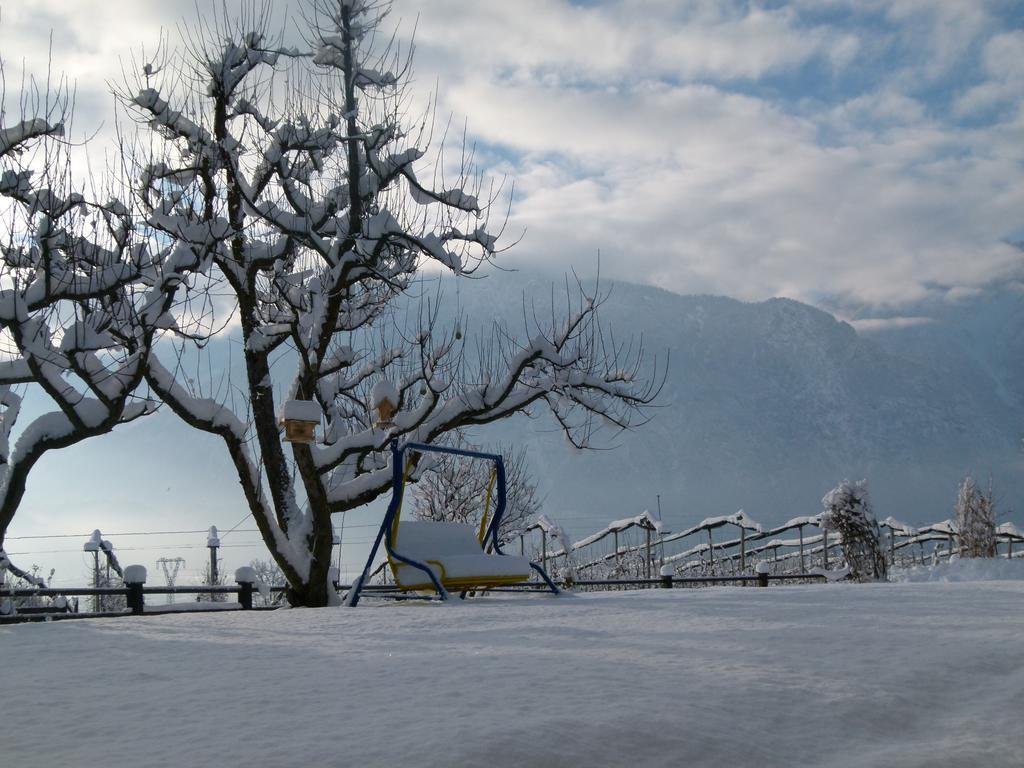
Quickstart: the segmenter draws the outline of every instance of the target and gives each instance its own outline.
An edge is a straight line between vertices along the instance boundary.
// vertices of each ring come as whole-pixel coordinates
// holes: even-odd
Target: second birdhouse
[[[315,429],[321,420],[321,410],[317,402],[305,400],[289,400],[284,403],[282,410],[281,421],[285,429],[284,441],[288,442],[309,444],[315,442]]]

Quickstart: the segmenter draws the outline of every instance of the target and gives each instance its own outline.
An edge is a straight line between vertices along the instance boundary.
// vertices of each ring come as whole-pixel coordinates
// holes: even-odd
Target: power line
[[[169,531],[146,531],[103,533],[104,538],[119,536],[147,536],[170,535],[185,535],[204,534],[208,533],[208,528],[197,530]],[[87,538],[92,535],[91,531],[87,533],[69,533],[40,535],[10,536],[5,537],[5,541],[20,540],[31,540],[65,538]],[[223,537],[232,532],[243,533],[259,533],[259,529],[240,529],[234,528],[220,535]],[[380,524],[347,524],[346,528],[377,528]]]
[[[82,551],[78,549],[67,549],[63,550],[32,550],[17,552],[9,552],[8,555],[14,557],[47,554],[68,554]],[[265,543],[261,540],[255,542],[239,544],[222,544],[220,548],[244,548],[265,547]],[[207,545],[197,544],[183,544],[181,545],[160,545],[165,548],[169,546],[175,550],[184,549],[207,549]],[[116,552],[141,551],[152,551],[159,547],[117,547]],[[371,543],[371,539],[360,539],[356,540],[345,540],[344,546]]]

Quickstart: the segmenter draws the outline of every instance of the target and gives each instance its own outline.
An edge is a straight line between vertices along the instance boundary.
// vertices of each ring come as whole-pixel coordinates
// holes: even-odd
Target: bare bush
[[[487,515],[494,514],[496,488],[493,484],[492,466],[490,462],[473,461],[459,456],[444,454],[439,457],[423,474],[412,490],[413,514],[420,519],[451,522],[480,523],[488,497],[493,500]],[[503,455],[506,477],[506,506],[498,533],[499,541],[506,541],[512,534],[525,528],[527,520],[539,513],[542,501],[528,463],[526,448],[512,450],[499,446],[493,450],[467,444],[460,440],[459,446]]]
[[[872,581],[885,580],[887,576],[887,567],[881,542],[880,530],[871,505],[866,481],[853,482],[846,480],[823,497],[822,502],[825,508],[821,518],[822,527],[840,534],[845,559],[851,578],[857,581]]]
[[[996,519],[994,502],[991,485],[987,494],[981,491],[974,480],[968,475],[959,485],[955,510],[960,542],[960,555],[973,558],[987,558],[994,557],[996,553]]]

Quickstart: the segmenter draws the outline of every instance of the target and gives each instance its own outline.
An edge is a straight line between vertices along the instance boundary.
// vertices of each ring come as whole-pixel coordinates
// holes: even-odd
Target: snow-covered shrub
[[[822,527],[841,535],[845,560],[852,579],[858,581],[884,580],[888,572],[881,543],[880,530],[872,509],[866,481],[853,482],[845,480],[823,497],[824,511],[821,518]]]
[[[974,480],[968,475],[959,486],[955,510],[960,539],[960,549],[963,556],[975,558],[980,557],[994,557],[996,553],[996,525],[994,504],[991,488],[987,494],[981,492]]]
[[[273,560],[254,559],[250,561],[249,566],[254,573],[258,591],[254,596],[254,606],[264,606],[279,605],[284,596],[282,592],[271,593],[271,587],[283,587],[286,583],[286,579],[282,571]]]

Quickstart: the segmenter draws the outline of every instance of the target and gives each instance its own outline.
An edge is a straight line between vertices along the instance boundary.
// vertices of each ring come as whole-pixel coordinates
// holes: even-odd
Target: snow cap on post
[[[83,551],[88,552],[99,552],[103,542],[101,532],[97,529],[93,531],[91,538],[83,545]]]
[[[147,579],[147,569],[141,565],[130,565],[124,568],[124,574],[123,581],[127,584],[145,584]]]
[[[218,531],[216,526],[211,526],[208,532],[207,547],[212,548],[220,547],[220,541]]]
[[[236,584],[255,584],[259,581],[255,569],[250,566],[243,566],[238,568],[237,568],[234,575]]]

